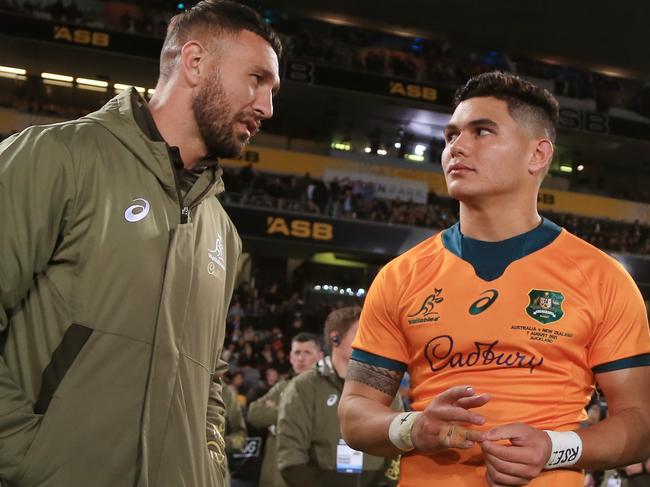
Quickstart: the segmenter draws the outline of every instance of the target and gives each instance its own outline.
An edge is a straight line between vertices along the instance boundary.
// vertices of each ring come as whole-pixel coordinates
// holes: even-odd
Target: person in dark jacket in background
[[[250,424],[256,428],[268,428],[269,430],[264,449],[264,456],[260,478],[260,487],[287,487],[280,473],[277,462],[277,449],[276,440],[279,405],[281,398],[291,379],[286,379],[279,382],[262,397],[250,404],[247,417]],[[323,356],[321,341],[318,336],[306,332],[302,332],[295,336],[292,341],[289,359],[292,367],[294,377],[298,376],[312,368]]]
[[[317,487],[376,487],[384,485],[396,485],[399,473],[396,459],[389,459],[363,454],[348,447],[342,439],[337,410],[352,349],[351,345],[355,335],[361,310],[357,307],[346,307],[331,312],[326,321],[324,335],[331,348],[331,354],[318,362],[316,366],[292,380],[287,387],[282,397],[279,413],[277,437],[277,449],[278,465],[285,480],[290,487],[312,486]],[[397,395],[391,406],[397,411],[403,411],[402,400]]]

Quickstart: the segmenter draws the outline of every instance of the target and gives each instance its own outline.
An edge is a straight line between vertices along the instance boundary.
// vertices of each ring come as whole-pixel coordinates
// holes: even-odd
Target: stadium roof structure
[[[645,78],[650,74],[650,58],[647,54],[647,47],[650,43],[650,2],[635,0],[619,0],[615,2],[600,0],[546,0],[542,1],[496,0],[489,1],[469,0],[442,1],[438,0],[410,0],[406,2],[395,0],[300,0],[265,0],[263,4],[283,10],[305,13],[334,22],[361,25],[409,35],[426,37],[426,33],[443,33],[456,44],[499,50],[512,54],[524,54],[552,62],[582,67],[612,75]]]

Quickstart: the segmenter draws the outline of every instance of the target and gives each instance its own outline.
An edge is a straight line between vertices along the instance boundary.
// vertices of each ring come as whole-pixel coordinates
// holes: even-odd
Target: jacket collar
[[[331,356],[327,356],[317,362],[316,367],[318,374],[323,377],[329,381],[337,387],[342,388],[345,381],[338,375],[332,363]]]
[[[89,119],[101,124],[125,145],[138,159],[145,166],[151,171],[170,194],[178,197],[173,157],[170,152],[170,147],[162,138],[147,107],[147,103],[133,87],[117,95],[99,110],[90,114],[83,118]],[[195,203],[208,197],[221,193],[225,189],[221,177],[222,171],[217,160],[213,159],[213,164],[201,164],[194,183],[184,199],[188,203]]]

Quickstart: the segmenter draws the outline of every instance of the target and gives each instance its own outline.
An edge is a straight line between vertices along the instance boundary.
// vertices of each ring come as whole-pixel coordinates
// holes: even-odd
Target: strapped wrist
[[[581,456],[583,451],[582,441],[579,435],[573,431],[558,432],[554,431],[544,430],[549,436],[552,444],[550,456],[544,467],[544,470],[569,467],[577,463]]]
[[[415,412],[411,411],[398,414],[392,420],[389,427],[389,439],[394,446],[404,452],[412,451],[414,447],[411,435],[412,428],[415,421],[422,412]]]

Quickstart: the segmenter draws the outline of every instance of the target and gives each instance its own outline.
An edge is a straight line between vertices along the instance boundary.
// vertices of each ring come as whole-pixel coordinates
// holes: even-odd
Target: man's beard
[[[248,138],[240,139],[235,136],[235,117],[228,119],[232,112],[231,104],[229,103],[218,73],[211,82],[207,82],[201,86],[197,95],[192,102],[192,110],[202,138],[210,156],[214,157],[235,158],[239,156],[248,142]]]

